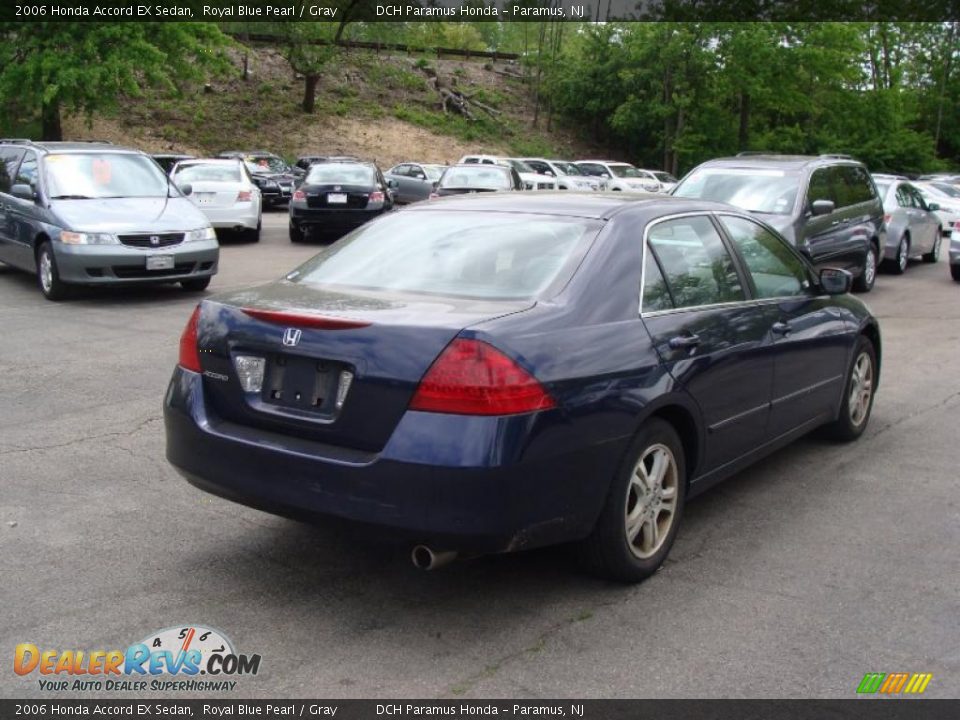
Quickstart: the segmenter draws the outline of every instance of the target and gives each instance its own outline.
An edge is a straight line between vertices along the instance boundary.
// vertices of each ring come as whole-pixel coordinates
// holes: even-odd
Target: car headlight
[[[118,244],[119,242],[115,235],[108,233],[90,233],[66,231],[61,231],[60,236],[60,242],[73,245],[99,245]]]
[[[212,240],[216,239],[216,234],[214,228],[210,226],[190,231],[185,234],[184,241],[187,242],[193,241]]]

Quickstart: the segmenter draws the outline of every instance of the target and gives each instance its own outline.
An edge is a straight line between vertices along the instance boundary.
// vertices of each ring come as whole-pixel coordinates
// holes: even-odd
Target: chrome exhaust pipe
[[[455,551],[436,551],[425,545],[417,545],[412,549],[411,558],[414,566],[419,569],[425,571],[434,570],[444,566],[454,561],[459,554]]]

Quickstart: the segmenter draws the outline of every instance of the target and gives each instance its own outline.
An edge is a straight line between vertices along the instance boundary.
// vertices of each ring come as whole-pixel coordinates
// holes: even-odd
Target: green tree
[[[0,104],[21,118],[40,116],[43,140],[62,140],[62,115],[64,111],[92,114],[116,109],[122,97],[140,95],[144,86],[160,87],[170,90],[182,89],[191,81],[200,80],[208,70],[225,68],[228,64],[219,51],[228,42],[214,23],[142,23],[33,22],[29,23],[0,23]]]

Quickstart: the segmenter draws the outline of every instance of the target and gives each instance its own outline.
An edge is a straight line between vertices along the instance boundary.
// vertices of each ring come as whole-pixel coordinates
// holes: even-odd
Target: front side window
[[[51,199],[78,199],[140,197],[167,197],[169,187],[168,180],[156,163],[146,156],[106,152],[98,153],[47,154],[45,161],[47,188]]]
[[[707,216],[695,216],[666,221],[653,225],[648,234],[648,244],[658,260],[676,308],[693,307],[745,300],[743,287],[731,257],[711,221]]]
[[[827,200],[835,203],[835,206],[840,207],[831,185],[830,176],[827,168],[821,168],[814,171],[811,175],[809,183],[808,196],[808,203],[812,206],[813,203],[819,200]]]
[[[805,295],[808,284],[806,268],[785,243],[758,223],[742,218],[730,216],[720,216],[721,221],[744,261],[753,280],[757,298],[777,298]]]
[[[38,172],[38,166],[36,154],[32,152],[26,152],[20,166],[13,184],[24,184],[29,186],[36,191],[37,188]]]
[[[0,148],[0,192],[8,193],[12,187],[15,173],[18,165],[23,155],[23,150],[15,148]]]

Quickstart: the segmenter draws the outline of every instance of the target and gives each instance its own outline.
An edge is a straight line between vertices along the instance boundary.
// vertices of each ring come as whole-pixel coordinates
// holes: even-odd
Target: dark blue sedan
[[[278,514],[317,518],[333,516],[385,526],[410,539],[415,564],[432,568],[462,553],[505,552],[570,541],[581,542],[585,560],[604,576],[635,582],[652,574],[670,551],[688,498],[821,425],[841,441],[857,439],[867,426],[879,377],[881,347],[877,321],[860,301],[848,295],[850,274],[829,268],[818,273],[776,233],[756,219],[725,205],[669,197],[544,194],[458,197],[391,213],[353,232],[277,282],[204,300],[189,320],[165,403],[167,457],[190,482],[209,492]]]

